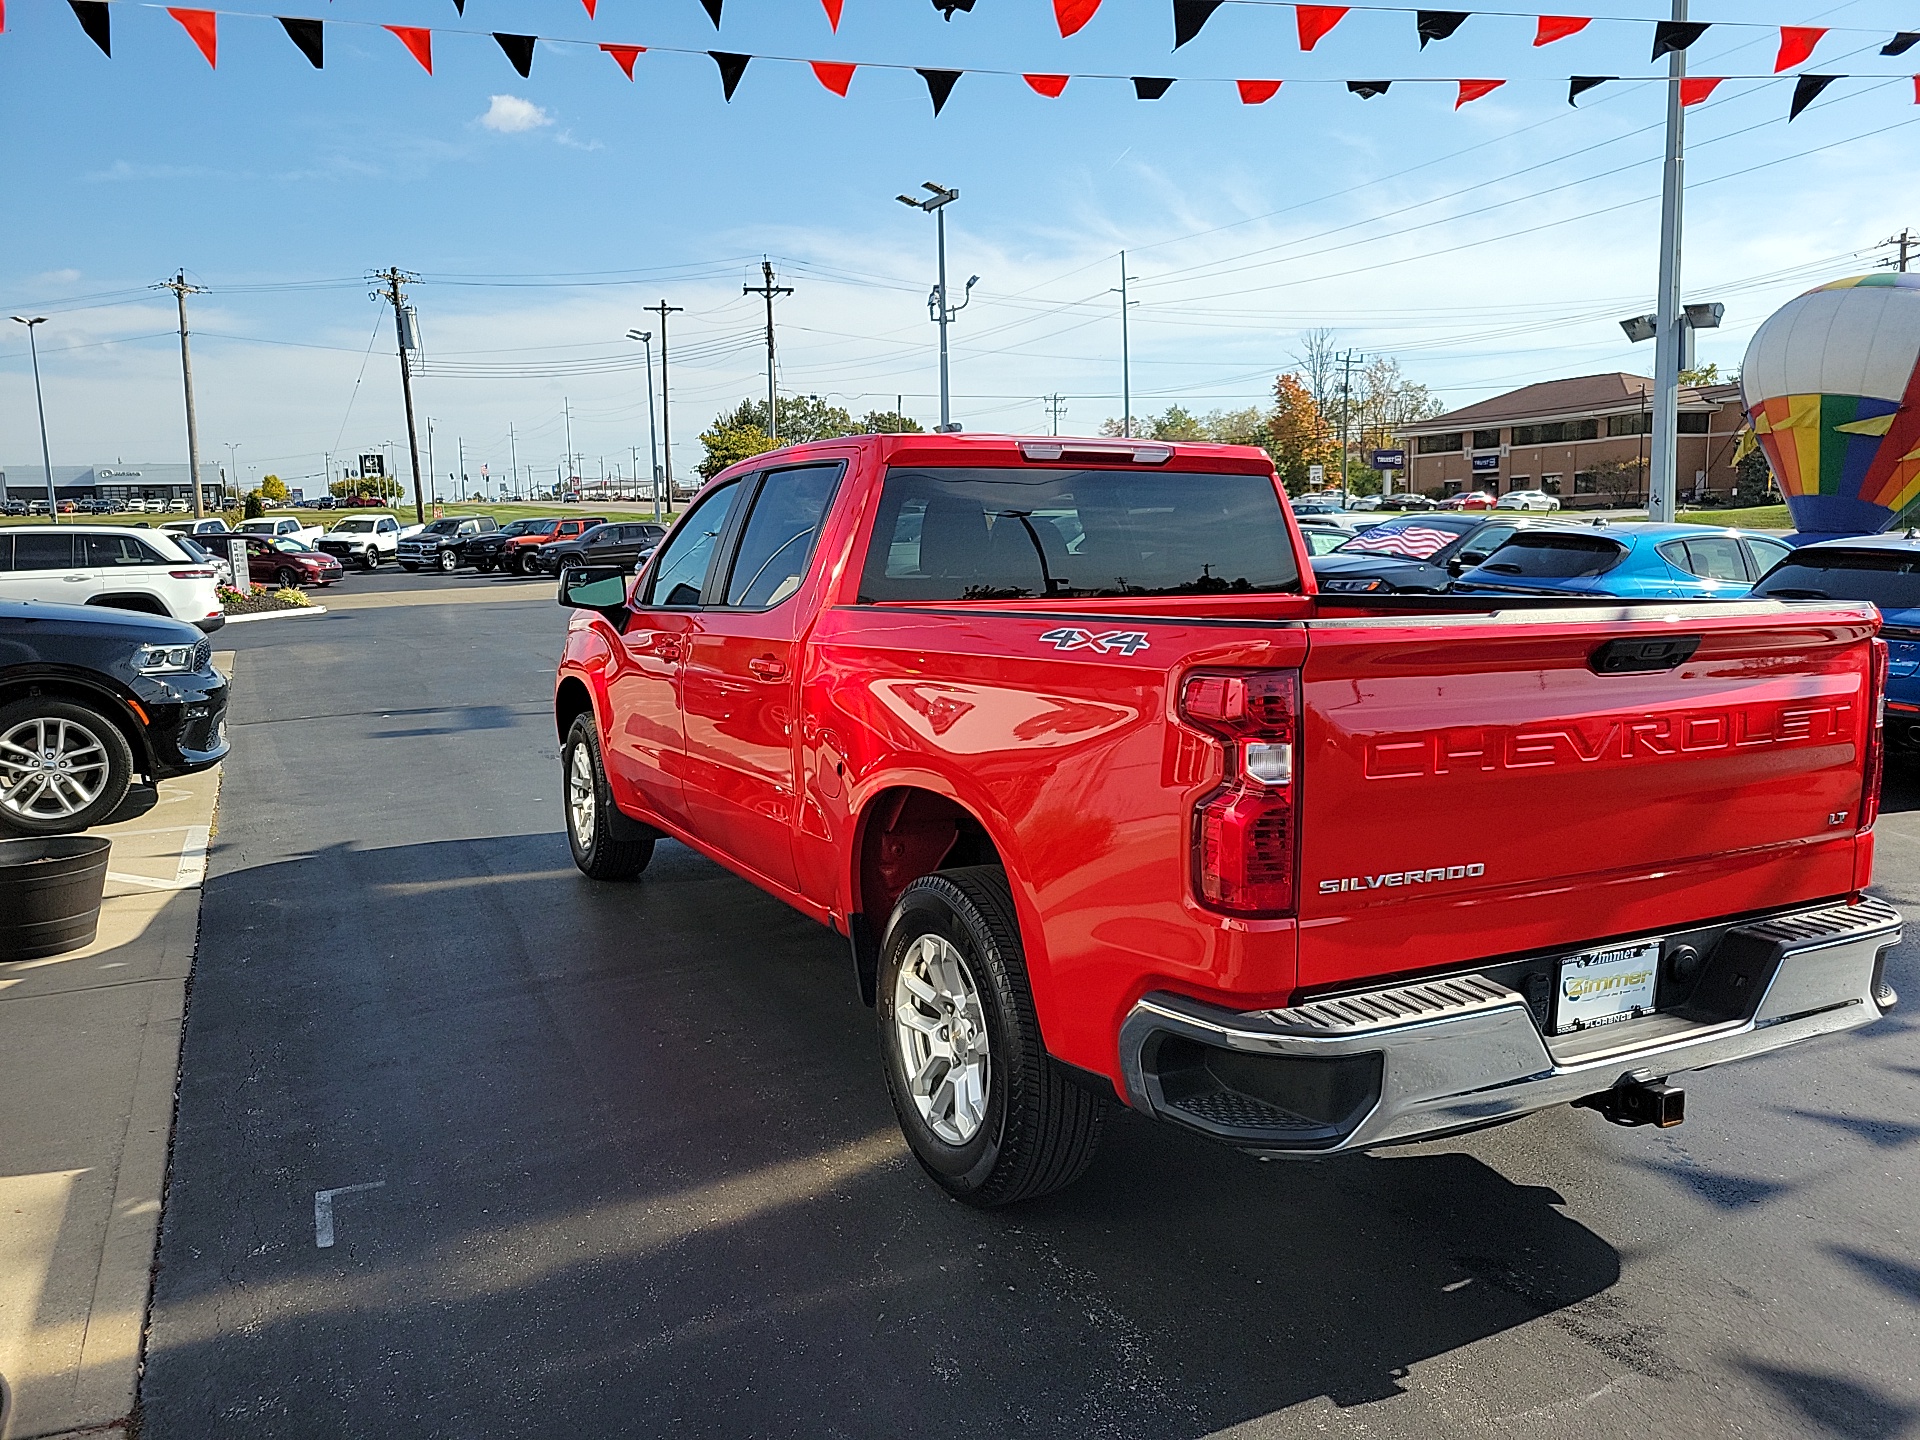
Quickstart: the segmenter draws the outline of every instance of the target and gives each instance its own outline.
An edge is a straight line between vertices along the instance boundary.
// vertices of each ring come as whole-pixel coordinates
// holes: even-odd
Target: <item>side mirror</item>
[[[617,621],[625,616],[627,608],[629,577],[620,566],[576,566],[562,568],[558,590],[558,602],[562,607],[593,610]]]

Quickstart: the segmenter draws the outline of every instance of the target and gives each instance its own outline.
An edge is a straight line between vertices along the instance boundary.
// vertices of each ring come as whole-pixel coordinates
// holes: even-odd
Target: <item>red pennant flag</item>
[[[589,16],[590,20],[596,18],[596,14],[597,0],[583,0],[583,3]]]
[[[1048,98],[1058,98],[1067,86],[1070,76],[1063,74],[1024,74],[1022,78],[1033,91]]]
[[[1271,99],[1281,87],[1282,82],[1277,80],[1237,80],[1236,84],[1242,103],[1249,105],[1262,104]]]
[[[830,22],[830,26],[836,33],[842,15],[843,0],[822,0],[823,5]]]
[[[645,51],[645,47],[619,44],[602,44],[599,48],[613,57],[631,82],[633,78],[633,69],[637,57]]]
[[[431,30],[423,27],[397,26],[383,26],[396,36],[428,73],[432,75]]]
[[[4,33],[5,29],[5,9],[4,0],[0,0],[0,33]]]
[[[1054,9],[1059,30],[1063,37],[1074,35],[1091,20],[1099,7],[1101,0],[1054,0]]]
[[[842,97],[846,96],[856,68],[855,64],[834,62],[812,61],[810,65],[815,76],[825,88]]]
[[[1680,81],[1680,99],[1683,108],[1704,102],[1722,82],[1725,77],[1687,77]]]
[[[216,63],[217,39],[217,19],[216,12],[208,10],[177,8],[169,7],[168,13],[180,23],[194,41],[212,68]]]
[[[1483,97],[1506,83],[1504,80],[1463,80],[1458,81],[1458,93],[1455,106],[1456,111],[1465,104]]]
[[[1773,73],[1780,73],[1809,59],[1814,49],[1827,32],[1825,27],[1782,26],[1780,44]]]
[[[1586,28],[1591,22],[1590,17],[1561,16],[1538,16],[1536,36],[1533,43],[1536,48],[1573,35]]]
[[[1920,75],[1914,76],[1915,96],[1915,104],[1920,105]]]
[[[1300,4],[1295,6],[1300,47],[1304,51],[1311,51],[1322,38],[1349,13],[1349,7],[1341,6]]]

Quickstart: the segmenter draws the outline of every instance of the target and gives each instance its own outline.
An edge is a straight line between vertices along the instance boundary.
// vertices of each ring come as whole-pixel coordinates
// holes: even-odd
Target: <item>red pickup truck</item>
[[[876,1010],[886,1077],[909,1146],[935,1181],[970,1204],[1004,1204],[1064,1186],[1087,1165],[1114,1100],[1266,1157],[1349,1151],[1481,1127],[1570,1101],[1624,1124],[1678,1122],[1683,1098],[1668,1077],[1873,1021],[1895,1001],[1882,972],[1901,917],[1869,895],[1886,658],[1872,607],[1830,602],[1624,602],[1446,596],[1320,596],[1268,457],[1247,447],[903,434],[854,437],[760,455],[715,477],[636,579],[589,567],[562,576],[560,602],[573,608],[554,696],[572,854],[591,878],[628,879],[670,835],[849,938],[856,983]]]

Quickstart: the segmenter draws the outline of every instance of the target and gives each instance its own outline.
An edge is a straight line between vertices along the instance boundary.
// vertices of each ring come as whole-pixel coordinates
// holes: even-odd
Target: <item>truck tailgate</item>
[[[1853,890],[1865,747],[1871,735],[1871,641],[1878,619],[1870,607],[1748,603],[1522,611],[1476,617],[1314,622],[1303,680],[1299,985],[1313,987],[1620,937],[1847,893]]]

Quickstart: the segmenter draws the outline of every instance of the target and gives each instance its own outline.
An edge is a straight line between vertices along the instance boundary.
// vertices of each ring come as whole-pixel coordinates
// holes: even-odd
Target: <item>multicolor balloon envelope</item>
[[[1746,353],[1741,380],[1745,411],[1800,531],[1839,534],[1877,532],[1920,494],[1920,274],[1884,272],[1831,282],[1792,300],[1755,332]]]

